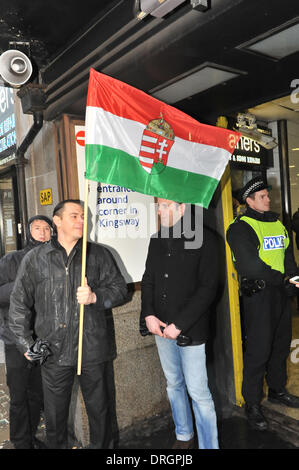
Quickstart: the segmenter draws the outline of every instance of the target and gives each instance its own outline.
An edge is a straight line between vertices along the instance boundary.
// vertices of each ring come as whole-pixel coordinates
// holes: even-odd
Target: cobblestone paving
[[[1,389],[0,390],[0,425],[6,424],[8,421],[8,412],[9,400],[9,396],[4,388],[2,388],[4,384],[0,384]]]
[[[9,440],[9,393],[6,384],[5,366],[2,362],[0,365],[0,449],[7,448],[13,448]]]

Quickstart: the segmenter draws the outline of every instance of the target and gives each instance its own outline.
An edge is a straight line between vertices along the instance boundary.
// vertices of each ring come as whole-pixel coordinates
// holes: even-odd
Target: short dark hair
[[[72,203],[80,205],[82,207],[83,205],[82,201],[78,199],[67,199],[58,203],[55,207],[53,211],[53,217],[56,215],[61,216],[62,212],[63,212],[65,204],[70,203]]]

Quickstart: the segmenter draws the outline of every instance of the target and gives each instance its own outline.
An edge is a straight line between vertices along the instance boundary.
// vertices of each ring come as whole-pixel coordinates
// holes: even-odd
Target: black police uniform
[[[284,260],[284,273],[272,268],[259,257],[259,239],[254,229],[239,217],[231,224],[227,232],[227,239],[235,259],[235,266],[241,278],[263,281],[260,289],[256,289],[256,293],[250,296],[242,295],[244,339],[244,361],[242,393],[247,405],[258,405],[261,401],[263,394],[263,388],[264,376],[270,389],[277,393],[284,393],[287,379],[286,361],[289,354],[292,334],[291,315],[289,300],[287,295],[286,284],[290,290],[289,283],[284,281],[286,276],[290,277],[299,273],[295,262],[291,244],[286,248]],[[267,188],[267,184],[260,178],[255,178],[245,185],[241,194],[243,204],[250,194]],[[270,211],[261,213],[247,207],[245,215],[264,224],[278,220],[278,215]]]

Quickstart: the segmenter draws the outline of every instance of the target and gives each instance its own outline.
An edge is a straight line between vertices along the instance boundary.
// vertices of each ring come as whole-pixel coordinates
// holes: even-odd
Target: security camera
[[[242,136],[247,137],[255,141],[256,141],[262,146],[268,150],[272,150],[273,148],[277,147],[278,143],[276,142],[274,137],[265,134],[261,134],[258,130],[254,131],[246,130],[247,129],[237,128],[239,129],[234,129],[236,130],[242,134]]]
[[[236,126],[235,130],[239,132],[244,136],[256,141],[262,146],[268,150],[275,148],[279,144],[275,140],[275,138],[266,134],[262,133],[258,128],[256,122],[256,117],[249,113],[244,114],[242,113],[238,113],[237,118]]]
[[[187,0],[135,0],[135,5],[134,9],[136,18],[140,20],[144,19],[148,14],[157,18],[162,18],[172,11],[181,4]]]
[[[190,0],[191,6],[192,8],[201,12],[206,12],[209,8],[209,1],[207,0]]]

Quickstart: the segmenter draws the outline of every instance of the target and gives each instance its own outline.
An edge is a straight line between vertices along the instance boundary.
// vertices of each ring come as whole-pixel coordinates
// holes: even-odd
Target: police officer
[[[245,409],[250,425],[254,428],[260,430],[267,430],[267,422],[262,413],[260,406],[263,395],[263,385],[265,376],[268,387],[268,401],[292,407],[299,407],[299,398],[288,393],[285,388],[287,379],[286,361],[289,354],[292,335],[291,313],[286,285],[291,286],[287,278],[299,273],[294,258],[287,231],[283,225],[278,219],[278,215],[270,211],[270,201],[267,184],[262,177],[257,177],[248,182],[241,191],[240,196],[242,203],[246,203],[246,214],[237,217],[229,227],[227,233],[227,240],[231,248],[236,268],[241,279],[241,287],[243,310],[244,346],[244,362],[242,392],[245,402]]]

